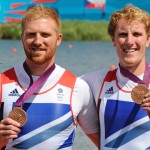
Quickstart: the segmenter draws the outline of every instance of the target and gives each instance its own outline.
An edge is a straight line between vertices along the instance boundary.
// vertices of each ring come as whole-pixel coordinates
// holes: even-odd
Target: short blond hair
[[[61,21],[60,17],[55,9],[43,6],[44,5],[36,5],[38,6],[34,6],[30,8],[29,8],[22,19],[21,26],[22,24],[22,31],[24,28],[25,23],[31,20],[35,20],[40,18],[44,18],[46,19],[50,18],[54,20],[57,26],[57,32],[60,33],[61,33]]]
[[[145,11],[139,8],[134,6],[134,5],[129,4],[122,9],[113,13],[112,14],[110,17],[110,21],[108,25],[108,33],[112,38],[114,35],[116,30],[117,24],[119,20],[123,19],[127,21],[127,23],[130,23],[136,21],[143,23],[145,25],[145,29],[148,36],[149,38],[150,34],[150,17],[149,13],[148,13]]]

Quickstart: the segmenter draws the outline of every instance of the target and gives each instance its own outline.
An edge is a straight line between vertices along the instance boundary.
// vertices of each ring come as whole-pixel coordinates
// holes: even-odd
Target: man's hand
[[[7,118],[2,120],[1,119],[0,126],[0,148],[1,148],[6,145],[9,139],[17,138],[19,133],[20,133],[21,129],[20,131],[20,124],[17,122],[9,118]]]
[[[147,111],[148,113],[149,119],[150,117],[150,92],[148,92],[145,96],[143,100],[141,105],[142,109]]]

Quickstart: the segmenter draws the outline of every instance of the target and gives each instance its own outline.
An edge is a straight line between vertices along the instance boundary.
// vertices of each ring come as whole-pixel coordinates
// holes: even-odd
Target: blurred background
[[[31,7],[39,4],[56,9],[61,17],[62,23],[63,42],[60,46],[57,51],[56,58],[56,63],[65,68],[71,71],[78,76],[80,76],[90,71],[101,69],[109,69],[110,66],[114,64],[116,67],[118,61],[116,56],[115,49],[112,45],[109,37],[107,33],[107,26],[109,19],[111,13],[117,10],[122,8],[129,3],[139,7],[144,10],[150,13],[150,0],[90,0],[0,0],[0,60],[0,70],[1,72],[13,66],[23,62],[25,58],[23,47],[20,38],[21,31],[20,22],[25,12]],[[97,149],[84,134],[78,126],[74,145],[72,150],[95,150]],[[147,59],[149,62],[150,54],[150,48],[147,52]]]
[[[62,20],[70,19],[71,20],[90,20],[94,21],[99,20],[109,20],[109,17],[112,12],[117,10],[125,6],[126,4],[131,3],[147,11],[150,11],[150,1],[148,0],[142,0],[144,1],[138,0],[0,0],[0,21],[1,23],[8,22],[14,22],[20,21],[20,20],[26,11],[28,9],[33,6],[38,4],[42,4],[48,7],[51,7],[56,9],[60,15]]]

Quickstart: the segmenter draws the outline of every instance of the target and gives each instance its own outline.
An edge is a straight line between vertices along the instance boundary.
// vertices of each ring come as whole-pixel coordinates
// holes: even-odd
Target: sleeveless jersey
[[[150,149],[150,120],[147,114],[147,111],[142,110],[140,105],[133,102],[131,96],[131,92],[132,88],[136,86],[137,84],[122,76],[119,69],[107,72],[102,71],[98,71],[84,76],[83,79],[88,82],[91,88],[99,111],[100,125],[100,132],[101,130],[100,139],[100,146],[101,144],[100,150],[146,150]]]
[[[72,110],[72,98],[74,86],[75,86],[76,78],[73,74],[66,70],[61,71],[62,75],[56,83],[51,87],[47,89],[49,81],[42,86],[43,90],[39,89],[39,91],[33,95],[23,104],[23,108],[27,114],[27,123],[21,128],[21,132],[17,139],[10,140],[6,147],[6,150],[16,150],[21,149],[28,150],[26,149],[33,150],[58,150],[56,149],[64,150],[68,150],[72,149],[72,145],[74,138],[77,122],[76,124],[77,118],[75,118],[76,113],[78,115],[80,111],[74,112]],[[0,113],[2,118],[6,118],[14,106],[15,103],[19,96],[25,91],[24,87],[26,80],[24,80],[21,84],[19,80],[20,79],[19,75],[16,75],[14,68],[12,68],[2,74],[2,97]],[[90,132],[95,132],[94,130]],[[22,78],[23,81],[23,77]]]

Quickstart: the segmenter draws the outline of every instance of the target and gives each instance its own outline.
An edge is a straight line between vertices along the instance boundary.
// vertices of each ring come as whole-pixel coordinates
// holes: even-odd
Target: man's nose
[[[43,44],[42,43],[42,38],[38,33],[35,37],[34,42],[34,44],[39,45]]]

